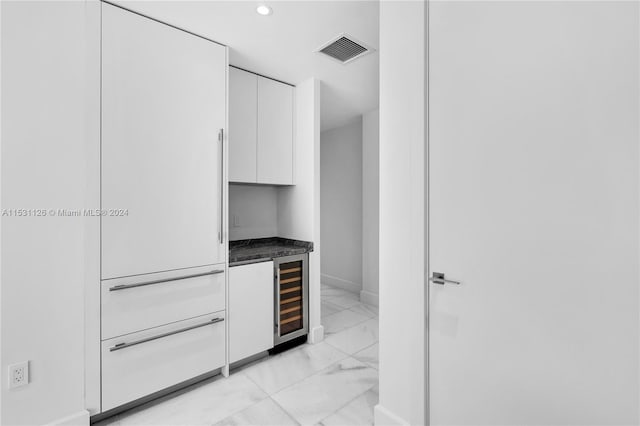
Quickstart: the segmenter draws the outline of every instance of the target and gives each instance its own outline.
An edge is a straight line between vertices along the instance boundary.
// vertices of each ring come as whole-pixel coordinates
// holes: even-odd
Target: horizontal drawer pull
[[[283,270],[280,271],[280,274],[286,274],[301,271],[302,268],[300,267],[296,267],[292,268]]]
[[[283,300],[280,301],[281,306],[282,305],[293,302],[298,301],[302,299],[302,296],[297,296],[295,297]]]
[[[303,317],[300,315],[298,315],[293,317],[285,319],[286,320],[281,320],[280,324],[282,325],[287,324],[294,321],[301,319]]]
[[[283,290],[280,291],[281,296],[283,294],[293,293],[292,292],[300,291],[302,288],[301,286],[298,286]]]
[[[285,279],[280,281],[280,284],[285,284],[293,282],[296,282],[301,280],[301,277],[295,277],[293,278]]]
[[[140,344],[159,339],[191,330],[210,325],[224,321],[224,318],[217,317],[207,322],[187,327],[177,330],[165,333],[155,336],[139,340],[129,343],[124,342],[117,344],[109,349],[111,352],[123,349]]]
[[[298,306],[294,307],[286,309],[280,311],[281,314],[285,314],[301,310],[301,306]]]
[[[216,270],[208,272],[178,277],[150,281],[132,284],[122,285],[117,285],[109,288],[109,291],[116,291],[145,286],[175,281],[217,274],[224,273],[224,270]]]

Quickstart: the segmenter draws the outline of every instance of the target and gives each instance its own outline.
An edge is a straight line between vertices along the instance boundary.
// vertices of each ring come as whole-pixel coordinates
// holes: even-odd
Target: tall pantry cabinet
[[[227,48],[201,37],[109,4],[102,3],[101,170],[101,207],[106,213],[101,219],[101,412],[106,411],[226,366],[226,227],[224,209],[226,202],[225,151]]]

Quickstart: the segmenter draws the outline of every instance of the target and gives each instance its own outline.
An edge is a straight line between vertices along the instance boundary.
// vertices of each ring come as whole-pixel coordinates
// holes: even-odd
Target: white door
[[[258,77],[258,112],[257,179],[258,183],[289,185],[293,184],[293,101],[294,87],[263,77]]]
[[[102,42],[102,208],[108,211],[102,219],[102,279],[200,266],[224,262],[221,207],[222,189],[222,162],[219,132],[225,125],[226,95],[226,48],[210,41],[116,7],[103,3]],[[115,211],[113,216],[108,209],[124,209],[126,213]]]
[[[429,13],[429,229],[430,273],[440,272],[462,284],[429,284],[429,404],[431,425],[638,424],[639,334],[638,320],[639,152],[638,147],[639,13],[638,2],[431,2]]]

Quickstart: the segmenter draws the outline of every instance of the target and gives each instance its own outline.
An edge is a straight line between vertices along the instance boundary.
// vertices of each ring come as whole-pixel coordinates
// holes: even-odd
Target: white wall
[[[425,333],[426,311],[426,294],[424,281],[426,248],[425,243],[425,219],[426,63],[426,2],[410,1],[382,1],[380,8],[380,272],[379,374],[380,386],[379,402],[375,410],[376,424],[403,424],[422,425],[426,423],[426,338]]]
[[[2,80],[1,209],[72,209],[85,207],[86,174],[85,143],[85,2],[12,2],[2,1]],[[73,415],[78,422],[89,423],[84,408],[84,292],[84,219],[75,217],[4,217],[2,221],[1,320],[1,354],[2,424],[44,424]],[[30,385],[13,390],[7,390],[7,365],[24,360],[30,360]]]
[[[278,187],[266,185],[253,185],[229,184],[229,238],[231,241],[244,239],[259,238],[278,236]],[[238,221],[236,226],[234,220],[236,216]]]
[[[344,126],[322,132],[320,148],[321,156],[321,231],[324,250],[321,262],[321,275],[322,282],[359,294],[362,289],[362,257],[363,249],[362,230],[363,207],[362,203],[363,175],[362,119],[358,119]]]
[[[281,237],[314,242],[314,251],[309,256],[309,270],[310,330],[309,341],[315,343],[323,339],[323,329],[320,323],[320,253],[321,249],[320,220],[320,81],[312,78],[299,84],[295,91],[295,121],[294,180],[295,186],[280,188],[278,194],[278,230]]]
[[[364,114],[362,120],[362,206],[362,289],[360,296],[362,301],[369,304],[378,305],[379,280],[379,147],[379,108]]]

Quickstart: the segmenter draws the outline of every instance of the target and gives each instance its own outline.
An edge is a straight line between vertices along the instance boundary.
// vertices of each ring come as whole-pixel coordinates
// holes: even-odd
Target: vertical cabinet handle
[[[276,301],[274,311],[274,325],[276,336],[280,336],[280,275],[280,265],[276,263],[275,266],[276,270],[274,292],[275,290],[275,297]]]
[[[223,221],[224,213],[224,129],[220,129],[218,136],[218,139],[220,143],[220,209],[219,226],[218,239],[221,245],[224,241],[224,232],[223,228],[224,220]]]

